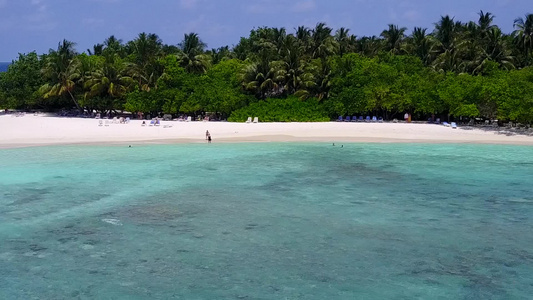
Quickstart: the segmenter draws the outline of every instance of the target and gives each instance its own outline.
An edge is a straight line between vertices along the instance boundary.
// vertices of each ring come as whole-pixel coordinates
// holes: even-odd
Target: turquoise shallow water
[[[317,143],[169,145],[122,147],[86,146],[48,147],[0,150],[0,299],[379,299],[529,299],[533,293],[533,148],[517,146],[465,145],[347,144],[342,148]]]

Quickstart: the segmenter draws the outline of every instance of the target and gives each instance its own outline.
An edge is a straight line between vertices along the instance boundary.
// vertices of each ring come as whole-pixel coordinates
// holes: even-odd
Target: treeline
[[[301,26],[290,34],[283,28],[257,28],[231,48],[227,46],[209,50],[196,33],[186,34],[178,45],[165,45],[156,34],[140,33],[136,39],[125,43],[113,36],[81,54],[76,51],[75,43],[65,40],[46,54],[20,54],[5,73],[0,73],[0,107],[6,108],[54,110],[75,108],[80,112],[97,112],[123,111],[151,113],[192,114],[215,113],[222,118],[239,121],[251,114],[264,120],[279,121],[327,120],[342,115],[375,115],[390,119],[406,112],[421,120],[433,115],[444,117],[480,117],[529,123],[533,120],[533,13],[514,21],[515,32],[506,35],[493,23],[493,14],[480,12],[478,20],[464,23],[447,16],[441,17],[432,30],[415,27],[408,36],[407,29],[391,24],[378,36],[357,38],[344,27],[334,31],[321,22],[312,28]]]

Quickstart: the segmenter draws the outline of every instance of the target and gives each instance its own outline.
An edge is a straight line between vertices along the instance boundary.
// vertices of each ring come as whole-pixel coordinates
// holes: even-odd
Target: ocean
[[[533,294],[533,148],[527,146],[431,144],[376,144],[352,143],[334,146],[327,143],[245,143],[241,144],[197,144],[125,146],[56,146],[0,150],[0,299],[439,299],[529,299]]]
[[[4,62],[0,62],[0,72],[5,72],[7,71],[9,66],[12,63]]]

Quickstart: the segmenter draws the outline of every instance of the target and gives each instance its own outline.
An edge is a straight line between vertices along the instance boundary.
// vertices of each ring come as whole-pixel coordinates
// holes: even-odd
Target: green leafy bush
[[[246,107],[237,110],[232,113],[228,121],[233,122],[244,122],[250,117],[258,117],[261,122],[320,122],[331,121],[324,108],[317,100],[312,98],[305,101],[301,101],[295,97],[289,97],[284,99],[269,98],[264,101],[253,103]]]

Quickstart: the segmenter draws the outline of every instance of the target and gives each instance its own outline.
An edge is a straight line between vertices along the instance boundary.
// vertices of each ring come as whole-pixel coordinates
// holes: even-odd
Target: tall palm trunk
[[[68,90],[68,94],[69,94],[72,100],[76,106],[76,108],[81,112],[79,113],[83,112],[81,108],[77,102],[73,95],[70,91],[71,90]]]

